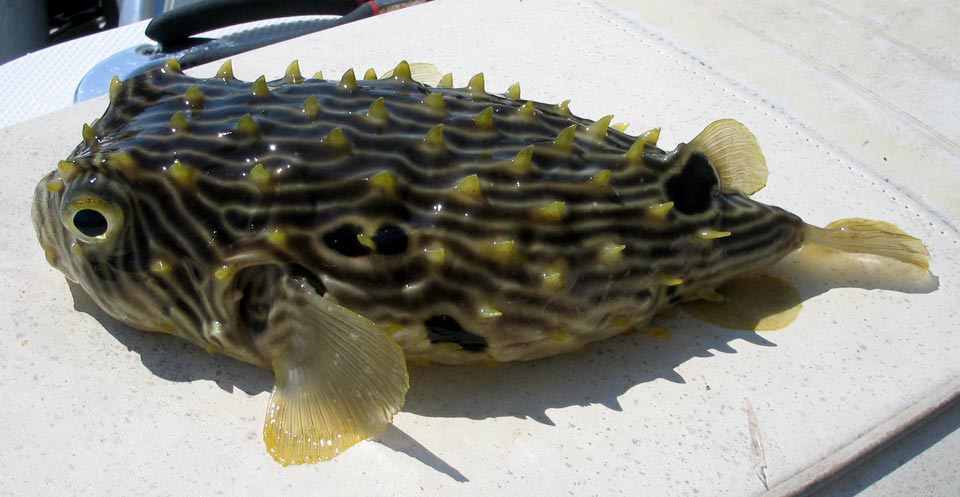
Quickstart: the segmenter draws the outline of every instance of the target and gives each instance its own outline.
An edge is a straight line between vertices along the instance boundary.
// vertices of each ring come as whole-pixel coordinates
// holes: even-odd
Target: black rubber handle
[[[147,36],[163,45],[175,45],[185,42],[190,36],[207,31],[236,24],[272,18],[306,15],[339,15],[343,16],[356,10],[365,1],[359,0],[204,0],[171,10],[156,17],[148,25],[145,31]]]

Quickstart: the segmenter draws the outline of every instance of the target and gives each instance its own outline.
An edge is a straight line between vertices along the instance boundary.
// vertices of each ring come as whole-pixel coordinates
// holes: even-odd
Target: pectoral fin
[[[257,347],[271,360],[276,378],[276,385],[269,402],[264,428],[264,441],[271,456],[282,465],[309,463],[331,459],[349,447],[383,431],[403,404],[409,384],[404,355],[399,347],[370,321],[320,295],[307,283],[287,276],[279,280],[268,318],[267,328],[257,340]]]

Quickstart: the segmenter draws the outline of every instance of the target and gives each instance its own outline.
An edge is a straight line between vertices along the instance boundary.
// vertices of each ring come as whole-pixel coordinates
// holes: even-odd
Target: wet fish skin
[[[669,151],[657,147],[658,129],[631,137],[612,124],[612,115],[593,121],[572,115],[567,102],[555,105],[523,100],[516,84],[502,96],[487,93],[482,73],[455,89],[449,74],[432,87],[416,81],[410,65],[401,62],[385,80],[348,71],[337,81],[303,77],[295,63],[279,81],[237,81],[228,62],[211,79],[185,76],[173,60],[163,68],[110,86],[110,105],[101,119],[82,128],[83,142],[37,185],[32,216],[48,261],[82,286],[109,315],[137,329],[175,334],[203,348],[274,370],[277,380],[265,421],[264,438],[270,454],[283,465],[326,460],[383,429],[402,406],[408,386],[405,360],[459,364],[533,359],[565,352],[648,323],[656,313],[679,302],[715,296],[714,289],[735,276],[772,264],[808,240],[835,248],[893,256],[924,267],[928,256],[921,242],[887,224],[854,219],[825,230],[811,227],[789,212],[748,198],[766,184],[766,164],[755,138],[740,122],[717,120],[694,139]]]
[[[463,88],[432,88],[409,79],[359,80],[348,74],[340,82],[290,77],[269,83],[261,79],[252,84],[228,77],[199,79],[162,69],[126,82],[114,91],[109,110],[90,130],[95,134],[68,158],[78,177],[65,181],[67,197],[94,181],[131,222],[118,243],[130,268],[117,268],[118,256],[104,247],[77,242],[89,250],[86,261],[66,266],[110,312],[138,328],[174,331],[195,343],[259,363],[244,336],[253,332],[232,304],[243,284],[263,285],[249,272],[296,266],[334,300],[392,331],[411,359],[457,362],[528,359],[572,349],[646,321],[657,311],[693,291],[776,260],[799,244],[802,224],[795,216],[737,195],[723,195],[708,163],[684,178],[681,148],[667,153],[649,139],[633,137],[574,115],[566,107],[487,94],[480,75]],[[736,233],[728,238],[703,239],[704,231]],[[70,235],[63,230],[48,245],[63,246]],[[152,309],[146,320],[133,316],[134,310]],[[666,276],[684,280],[680,285],[662,285]],[[424,327],[426,322],[442,323],[433,334]],[[66,179],[58,170],[43,183]],[[282,245],[269,243],[269,235],[286,238]],[[153,309],[145,301],[169,303]],[[113,297],[126,294],[132,306]],[[41,186],[40,196],[55,195]],[[431,262],[442,251],[443,263]]]

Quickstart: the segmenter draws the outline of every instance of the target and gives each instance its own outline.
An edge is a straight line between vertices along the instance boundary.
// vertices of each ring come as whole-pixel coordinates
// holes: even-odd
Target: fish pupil
[[[106,233],[108,226],[107,220],[102,213],[92,209],[81,209],[74,214],[73,223],[77,230],[87,236],[94,237],[101,236]]]
[[[695,214],[705,212],[710,208],[714,196],[719,190],[719,179],[708,159],[702,154],[696,153],[691,155],[679,174],[667,180],[666,185],[666,193],[670,200],[674,202],[675,210],[685,214]]]

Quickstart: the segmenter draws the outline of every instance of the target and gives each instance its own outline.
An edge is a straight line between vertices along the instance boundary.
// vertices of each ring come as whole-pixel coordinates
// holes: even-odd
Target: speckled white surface
[[[431,62],[454,73],[459,85],[475,72],[484,70],[491,91],[521,80],[525,96],[549,102],[572,97],[574,113],[594,119],[613,111],[637,133],[647,126],[663,126],[662,145],[688,140],[715,117],[735,116],[753,129],[766,151],[771,171],[769,186],[755,197],[786,207],[816,225],[851,215],[889,220],[929,242],[936,282],[887,282],[888,264],[834,262],[816,267],[799,258],[775,269],[795,282],[806,300],[800,318],[786,330],[761,334],[731,331],[700,323],[681,313],[662,322],[672,333],[663,341],[639,333],[596,344],[581,354],[497,368],[412,368],[409,401],[391,429],[376,441],[361,444],[328,464],[282,469],[263,451],[260,430],[272,378],[267,372],[203,352],[174,338],[134,332],[103,316],[81,297],[75,301],[61,275],[46,265],[29,222],[29,203],[35,181],[79,142],[79,124],[100,115],[104,102],[93,102],[0,131],[1,163],[10,180],[1,183],[6,237],[0,291],[10,315],[0,332],[0,420],[7,428],[0,454],[0,494],[117,495],[315,494],[342,495],[494,494],[655,495],[760,495],[764,490],[760,467],[769,486],[777,485],[960,374],[960,334],[956,329],[960,271],[957,230],[864,167],[839,154],[816,135],[740,85],[724,77],[658,35],[591,2],[495,1],[468,4],[447,0],[292,41],[233,58],[239,78],[279,77],[289,58],[298,57],[302,67],[337,75],[349,66],[387,68],[401,58]],[[765,456],[760,462],[751,447],[748,409]],[[198,68],[193,74],[212,74],[213,68]],[[939,181],[959,186],[954,176]]]

